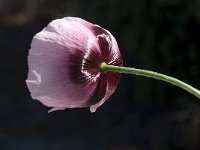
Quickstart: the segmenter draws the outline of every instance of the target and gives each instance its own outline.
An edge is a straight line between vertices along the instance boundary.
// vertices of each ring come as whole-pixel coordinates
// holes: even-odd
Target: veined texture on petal
[[[90,107],[93,112],[101,105],[112,95],[116,88],[121,74],[108,72],[101,72],[99,69],[99,65],[103,62],[114,65],[122,65],[122,58],[116,41],[110,32],[98,26],[76,17],[66,17],[64,18],[55,20],[51,22],[40,32],[33,37],[31,48],[29,52],[28,61],[29,70],[28,77],[26,81],[28,87],[31,93],[32,98],[38,100],[48,107],[52,107],[52,111],[60,109],[82,107]]]

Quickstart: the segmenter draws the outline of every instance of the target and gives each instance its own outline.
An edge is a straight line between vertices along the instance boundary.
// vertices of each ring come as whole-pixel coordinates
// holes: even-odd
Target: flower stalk
[[[104,72],[106,71],[122,73],[128,74],[132,74],[142,76],[153,78],[157,80],[161,80],[170,83],[183,89],[200,99],[200,92],[199,90],[184,82],[180,80],[170,76],[159,73],[152,71],[140,69],[132,68],[128,67],[124,67],[118,66],[108,65],[105,63],[101,63],[100,66],[100,70]]]

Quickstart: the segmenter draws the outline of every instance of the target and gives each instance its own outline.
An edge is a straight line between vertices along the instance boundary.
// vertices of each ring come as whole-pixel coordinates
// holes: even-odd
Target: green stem
[[[183,89],[187,91],[200,99],[200,91],[197,89],[184,82],[181,81],[173,77],[168,76],[163,74],[151,71],[139,69],[134,68],[124,67],[118,66],[108,65],[105,63],[101,63],[100,68],[101,71],[107,71],[123,73],[128,74],[133,74],[148,77],[154,78],[155,79],[164,81],[170,83]]]

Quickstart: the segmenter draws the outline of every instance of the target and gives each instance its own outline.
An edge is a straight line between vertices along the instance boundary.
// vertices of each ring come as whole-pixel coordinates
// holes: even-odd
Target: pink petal
[[[71,18],[65,18],[63,19],[59,19],[52,22],[42,31],[36,35],[33,39],[28,59],[29,65],[29,71],[28,78],[26,82],[31,92],[32,97],[39,100],[45,105],[50,107],[63,108],[81,107],[85,106],[85,101],[87,101],[91,95],[96,86],[95,84],[91,85],[79,85],[72,83],[69,74],[68,65],[69,61],[68,61],[70,54],[73,54],[77,52],[77,49],[81,51],[88,49],[91,45],[87,44],[89,43],[96,44],[93,41],[95,38],[93,34],[83,25],[75,21]]]
[[[29,68],[28,78],[26,82],[33,98],[38,100],[48,107],[53,107],[49,112],[57,110],[62,110],[66,108],[83,107],[91,106],[90,109],[93,112],[107,100],[112,95],[116,88],[121,74],[108,72],[100,72],[99,65],[103,62],[114,65],[122,65],[122,58],[116,41],[110,32],[98,26],[76,17],[66,17],[66,18],[54,20],[45,28],[40,32],[34,36],[28,58]]]
[[[97,29],[95,30],[99,32],[97,33],[101,33],[103,34],[98,35],[98,41],[103,59],[104,62],[108,64],[113,65],[122,66],[123,62],[121,56],[117,43],[115,39],[110,32],[104,29]],[[106,72],[105,75],[106,81],[107,81],[106,85],[107,85],[105,89],[104,90],[106,91],[104,97],[96,104],[91,106],[90,109],[91,112],[95,112],[98,107],[99,107],[113,94],[117,87],[119,80],[121,76],[119,73],[110,72]],[[105,31],[100,31],[103,30]]]

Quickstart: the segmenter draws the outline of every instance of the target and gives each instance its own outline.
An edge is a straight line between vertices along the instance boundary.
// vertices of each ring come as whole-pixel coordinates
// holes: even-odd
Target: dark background
[[[129,66],[152,70],[174,76],[200,89],[200,63],[199,59],[200,55],[200,0],[103,0],[4,0],[0,0],[0,111],[0,150],[105,150],[173,150],[177,149],[184,150],[196,150],[200,149],[200,102],[197,98],[178,88],[163,82],[132,75],[123,75],[117,90],[110,98],[107,102],[94,113],[90,113],[88,108],[78,109],[67,109],[63,111],[58,111],[48,114],[48,109],[37,101],[33,101],[25,84],[28,69],[27,62],[27,58],[28,52],[32,38],[35,34],[43,29],[51,20],[68,16],[77,16],[99,25],[109,30],[117,39],[123,58],[125,66]]]

